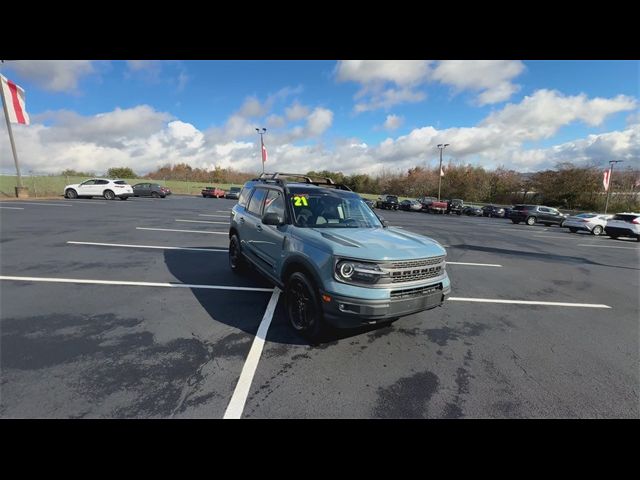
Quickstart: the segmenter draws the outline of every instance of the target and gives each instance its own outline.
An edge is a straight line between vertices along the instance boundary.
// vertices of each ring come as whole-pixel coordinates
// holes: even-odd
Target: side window
[[[239,196],[238,203],[240,205],[244,207],[245,206],[248,198],[251,191],[251,189],[246,187],[243,187]]]
[[[96,180],[89,180],[84,182],[80,185],[86,186],[84,185],[94,185],[96,184]]]
[[[281,192],[276,190],[269,190],[266,198],[264,210],[264,214],[269,213],[276,213],[280,218],[284,220],[285,216],[285,204],[283,196]]]
[[[257,188],[252,195],[247,208],[248,212],[260,216],[262,207],[262,204],[267,192],[264,188]]]
[[[550,212],[549,209],[543,207],[539,207],[539,211],[544,213],[548,213]]]
[[[96,180],[95,184],[98,185],[105,185],[109,183],[108,181],[104,180]]]

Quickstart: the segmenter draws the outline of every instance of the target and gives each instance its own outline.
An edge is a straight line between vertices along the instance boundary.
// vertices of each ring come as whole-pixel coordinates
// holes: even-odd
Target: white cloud
[[[543,149],[523,148],[525,143],[547,138],[563,126],[578,120],[589,125],[600,125],[609,115],[637,108],[636,100],[628,97],[588,98],[584,95],[568,96],[542,89],[516,104],[507,105],[473,126],[439,129],[429,126],[414,129],[404,135],[388,138],[378,144],[368,145],[358,138],[339,138],[327,146],[321,137],[333,126],[334,113],[325,107],[316,107],[307,115],[305,123],[275,132],[270,130],[265,138],[269,151],[269,169],[299,171],[301,157],[311,162],[304,169],[329,169],[352,173],[375,173],[381,170],[404,170],[416,165],[435,164],[438,157],[437,143],[451,143],[445,152],[445,162],[450,159],[491,167],[502,165],[527,171],[554,166],[557,161],[569,161],[586,164],[613,158],[626,160],[625,166],[637,166],[640,158],[640,125],[635,123],[622,130],[599,133]],[[33,115],[31,126],[15,125],[14,131],[23,169],[53,174],[67,168],[103,172],[113,166],[129,166],[139,173],[145,173],[167,163],[187,162],[194,167],[210,168],[215,165],[256,172],[260,170],[259,139],[249,119],[235,112],[222,126],[202,132],[193,125],[144,105],[128,109],[118,109],[98,115],[88,116],[62,111]],[[4,125],[0,125],[0,167],[5,171],[12,171],[13,161]],[[284,117],[272,115],[267,118],[274,124],[285,123]],[[396,115],[388,115],[385,123],[391,126],[398,122]]]
[[[393,114],[389,114],[391,115],[387,115],[386,119],[383,125],[383,128],[387,130],[395,130],[399,128],[403,123],[404,122],[404,118],[400,116]]]
[[[387,110],[395,106],[405,103],[414,103],[422,101],[426,98],[426,94],[419,91],[414,91],[408,88],[396,89],[390,88],[381,92],[372,94],[369,101],[356,103],[354,110],[357,113],[380,109],[385,109]]]
[[[286,108],[285,111],[287,119],[291,121],[296,121],[304,118],[308,116],[310,111],[308,107],[302,105],[298,102],[294,102],[291,106]]]
[[[509,99],[520,87],[510,82],[523,72],[525,67],[521,61],[513,60],[441,60],[431,73],[431,79],[453,87],[456,92],[466,90],[479,91],[480,93],[477,99],[478,104],[483,105],[501,102]]]
[[[273,114],[268,117],[267,118],[266,123],[267,121],[267,126],[271,128],[279,128],[284,127],[286,123],[285,119],[281,116],[274,114]]]
[[[16,72],[20,77],[33,82],[40,87],[46,90],[73,93],[77,90],[78,84],[81,78],[96,71],[91,61],[83,60],[24,60],[7,63],[7,67]]]
[[[243,104],[238,112],[240,116],[245,117],[259,117],[265,115],[268,111],[270,107],[269,102],[262,103],[255,97],[248,97]]]
[[[430,61],[420,60],[345,60],[337,62],[336,71],[336,76],[339,81],[353,81],[364,85],[391,82],[399,86],[411,86],[422,82],[426,77],[429,70]]]

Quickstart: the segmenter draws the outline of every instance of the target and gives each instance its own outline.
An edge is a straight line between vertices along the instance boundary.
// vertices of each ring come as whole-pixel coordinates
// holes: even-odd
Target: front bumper
[[[451,291],[450,279],[446,276],[434,283],[424,285],[417,287],[399,287],[388,291],[388,297],[383,299],[372,299],[349,297],[327,292],[321,292],[332,298],[329,302],[322,302],[325,319],[334,326],[341,328],[350,328],[372,324],[409,315],[423,311],[442,305]]]

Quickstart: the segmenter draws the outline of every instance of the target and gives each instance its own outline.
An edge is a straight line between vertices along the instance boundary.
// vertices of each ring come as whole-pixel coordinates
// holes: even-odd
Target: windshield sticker
[[[292,201],[294,202],[294,206],[297,207],[308,206],[308,204],[307,195],[299,195],[297,194],[292,197]]]

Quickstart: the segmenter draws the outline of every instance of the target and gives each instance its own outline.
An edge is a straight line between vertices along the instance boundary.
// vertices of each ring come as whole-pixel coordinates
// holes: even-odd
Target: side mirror
[[[384,228],[385,226],[385,229],[388,225],[388,221],[383,217],[378,215],[378,217]]]
[[[272,225],[276,226],[280,225],[284,223],[283,219],[276,213],[275,212],[271,212],[263,215],[262,219],[262,223],[266,225]]]

